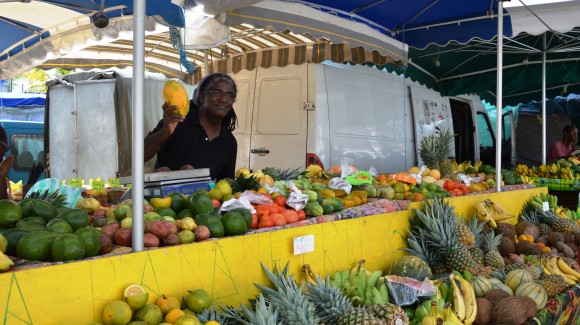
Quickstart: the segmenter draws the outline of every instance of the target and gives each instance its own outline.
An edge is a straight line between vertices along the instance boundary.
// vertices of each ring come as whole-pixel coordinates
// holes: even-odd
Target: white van
[[[237,167],[248,167],[254,170],[266,167],[293,168],[316,163],[326,168],[340,164],[343,158],[349,158],[356,167],[366,170],[373,166],[378,172],[398,172],[418,164],[418,139],[444,128],[453,129],[455,134],[455,156],[458,161],[482,159],[486,164],[495,164],[495,142],[480,145],[479,138],[496,139],[482,102],[476,96],[443,97],[437,92],[397,75],[373,67],[330,63],[312,63],[246,70],[231,75],[237,83],[238,95],[234,104],[239,124],[234,134],[238,142]],[[44,124],[49,126],[48,137],[58,140],[49,141],[50,177],[63,179],[76,178],[106,178],[130,175],[131,159],[131,79],[119,71],[113,76],[86,72],[67,76],[71,80],[65,84],[58,82],[49,86],[49,108]],[[165,79],[148,74],[145,83],[146,91],[144,131],[148,134],[162,117],[162,89]],[[508,168],[515,162],[509,142],[515,139],[506,135],[503,145],[504,160],[502,164]],[[192,94],[194,87],[186,86],[188,93]],[[509,114],[503,124],[511,123]]]
[[[494,132],[482,102],[475,96],[443,97],[437,92],[397,75],[373,67],[327,62],[320,64],[312,63],[282,67],[259,68],[252,71],[245,70],[233,75],[238,87],[238,97],[234,105],[239,121],[239,127],[234,133],[238,141],[238,153],[237,166],[258,169],[270,166],[289,168],[316,163],[328,168],[340,164],[343,158],[349,158],[357,167],[365,170],[373,167],[380,172],[391,172],[402,171],[420,163],[418,144],[421,138],[445,128],[452,129],[456,135],[455,142],[455,156],[458,161],[482,159],[486,164],[495,164],[495,144],[481,147],[478,138],[486,133],[495,140]],[[504,148],[505,168],[513,165],[510,146]],[[512,123],[513,118],[509,114],[503,123]],[[513,137],[506,136],[507,141],[516,141]]]

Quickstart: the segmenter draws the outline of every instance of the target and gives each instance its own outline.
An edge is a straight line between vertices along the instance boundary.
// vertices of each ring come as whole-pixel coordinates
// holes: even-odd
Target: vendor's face
[[[578,138],[578,130],[577,128],[573,128],[573,129],[567,132],[567,136],[570,141],[573,142],[577,142]]]
[[[226,116],[232,109],[233,102],[235,101],[235,93],[233,88],[231,84],[226,81],[221,80],[214,83],[204,91],[204,96],[203,100],[204,106],[209,109],[210,112],[215,115],[222,118]]]

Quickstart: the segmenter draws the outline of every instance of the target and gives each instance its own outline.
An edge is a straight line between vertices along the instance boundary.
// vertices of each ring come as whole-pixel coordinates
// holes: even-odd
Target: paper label
[[[544,201],[543,204],[543,211],[548,211],[550,210],[549,203]]]
[[[69,186],[72,187],[76,187],[81,188],[83,185],[83,180],[80,178],[76,178],[78,179],[69,179]]]
[[[104,180],[103,180],[99,177],[95,179],[91,179],[91,182],[90,182],[92,189],[97,191],[101,191],[105,189],[105,185]]]
[[[108,178],[108,183],[111,187],[112,188],[120,188],[121,186],[119,178]]]
[[[294,240],[294,255],[298,255],[307,253],[315,251],[314,250],[314,235],[306,235],[308,236],[295,237]]]

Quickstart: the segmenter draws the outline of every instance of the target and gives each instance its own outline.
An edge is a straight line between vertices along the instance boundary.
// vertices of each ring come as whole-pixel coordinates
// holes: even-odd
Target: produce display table
[[[254,283],[267,284],[268,280],[261,267],[261,262],[270,268],[290,264],[290,273],[300,274],[301,266],[308,263],[315,273],[325,276],[339,269],[349,268],[362,259],[366,259],[368,269],[388,271],[391,264],[405,254],[399,249],[405,246],[405,236],[409,226],[408,221],[412,208],[420,206],[419,202],[375,200],[365,205],[338,213],[307,220],[309,224],[289,225],[284,229],[276,228],[257,230],[248,235],[211,240],[198,243],[152,249],[141,252],[111,256],[101,256],[74,262],[45,264],[19,261],[15,271],[0,274],[0,306],[5,312],[0,315],[0,324],[86,324],[101,320],[101,312],[107,302],[121,297],[123,289],[134,283],[141,285],[149,292],[150,304],[163,294],[182,296],[188,290],[202,288],[211,294],[216,304],[236,305],[253,297],[259,292]],[[523,204],[533,196],[547,192],[547,188],[536,188],[532,185],[506,186],[501,193],[490,192],[449,198],[458,215],[470,216],[474,214],[476,203],[489,199],[503,206],[507,213],[518,214]],[[314,234],[314,252],[298,255],[293,254],[293,238]]]

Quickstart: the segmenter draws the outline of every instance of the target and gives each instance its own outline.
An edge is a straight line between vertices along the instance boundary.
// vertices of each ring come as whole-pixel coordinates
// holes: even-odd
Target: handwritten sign
[[[120,188],[121,186],[119,178],[108,178],[108,183],[111,187],[112,188]]]
[[[93,190],[100,191],[104,190],[105,189],[105,185],[104,180],[103,180],[99,177],[95,179],[91,179],[90,184]]]
[[[69,186],[71,187],[75,187],[82,188],[83,184],[83,179],[79,178],[75,179],[69,179]]]
[[[298,255],[307,253],[315,251],[314,250],[314,235],[306,235],[308,236],[295,237],[293,241],[294,241],[294,255]]]
[[[549,203],[544,201],[542,205],[543,207],[543,211],[548,211],[550,210]]]

